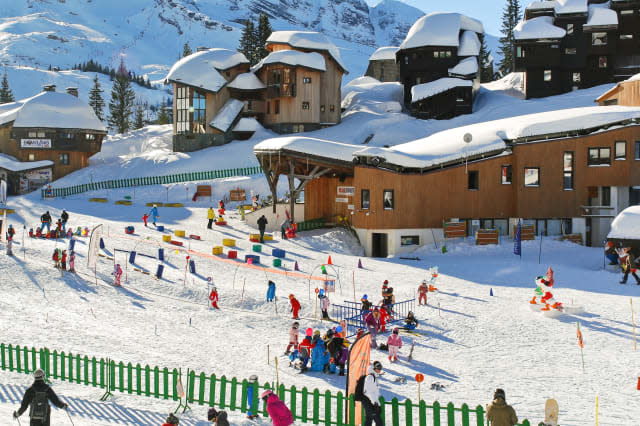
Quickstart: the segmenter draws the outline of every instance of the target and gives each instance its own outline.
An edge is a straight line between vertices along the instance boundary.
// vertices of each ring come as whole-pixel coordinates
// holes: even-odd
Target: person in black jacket
[[[26,411],[27,407],[31,406],[30,413],[30,426],[50,426],[50,421],[51,409],[48,401],[50,401],[57,407],[63,409],[67,409],[68,405],[60,400],[51,387],[44,382],[45,374],[43,370],[37,369],[34,373],[34,384],[26,390],[20,408],[12,414],[16,419]]]
[[[50,231],[50,227],[52,220],[51,216],[49,213],[49,211],[45,211],[47,212],[41,216],[42,230],[44,234],[44,228],[46,225],[47,231]]]
[[[264,235],[266,227],[266,226],[268,222],[265,216],[263,214],[257,221],[258,226],[260,234],[260,243],[264,243]]]
[[[68,212],[65,212],[67,211],[63,209],[62,214],[61,212],[62,230],[66,232],[66,223],[68,222],[69,216]]]

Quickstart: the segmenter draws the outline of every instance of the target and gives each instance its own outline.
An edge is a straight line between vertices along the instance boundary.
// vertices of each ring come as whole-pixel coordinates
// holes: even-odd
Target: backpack
[[[47,391],[36,391],[33,399],[31,403],[30,411],[29,415],[32,421],[34,420],[38,420],[44,423],[47,417],[48,411],[49,409]]]
[[[364,401],[365,397],[364,392],[364,385],[366,378],[369,375],[362,375],[358,380],[356,384],[354,395],[354,401]]]

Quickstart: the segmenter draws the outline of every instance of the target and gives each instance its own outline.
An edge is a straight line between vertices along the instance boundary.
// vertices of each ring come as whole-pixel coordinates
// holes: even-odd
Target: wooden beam
[[[277,185],[279,178],[279,174],[274,172],[271,166],[271,161],[267,164],[263,155],[260,159],[261,165],[270,189],[271,191],[273,202],[273,213],[276,214],[277,190]],[[279,161],[276,166],[276,171],[279,166]]]
[[[295,163],[295,159],[289,159],[289,171],[288,178],[289,184],[290,206],[290,212],[291,222],[295,222],[295,213],[294,209],[295,205],[295,190],[294,183]]]

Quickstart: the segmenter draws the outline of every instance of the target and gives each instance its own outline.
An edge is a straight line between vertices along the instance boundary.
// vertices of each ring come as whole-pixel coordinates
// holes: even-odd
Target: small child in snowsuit
[[[34,234],[33,228],[31,228],[30,227],[29,232],[28,234],[30,238],[34,238],[35,235]]]
[[[253,398],[254,392],[254,383],[258,383],[258,375],[251,375],[248,382],[247,393],[247,406],[248,404],[247,417],[249,419],[253,419],[259,417],[257,408],[254,411],[254,396]],[[258,390],[257,385],[256,387],[256,393]]]
[[[113,274],[115,277],[114,287],[115,286],[121,286],[121,281],[120,283],[121,276],[123,272],[119,263],[115,265]]]
[[[269,280],[268,283],[268,289],[266,299],[267,302],[273,302],[275,298],[276,289],[276,285],[273,281]]]
[[[60,267],[60,256],[59,249],[54,249],[53,256],[52,254],[52,259],[54,262],[54,267],[57,269],[61,268]]]
[[[408,314],[407,318],[404,320],[405,324],[403,328],[407,330],[413,330],[418,327],[419,324],[412,311],[411,310]]]
[[[388,338],[387,343],[389,351],[389,361],[392,362],[397,361],[397,355],[398,351],[402,346],[402,340],[399,334],[399,328],[396,327]]]
[[[419,305],[423,305],[422,304],[426,305],[427,303],[427,296],[428,290],[427,281],[423,280],[421,284],[420,284],[418,288],[419,300]]]
[[[11,224],[8,226],[7,233],[7,239],[8,241],[12,241],[15,234],[15,230]]]
[[[73,251],[71,251],[69,257],[69,272],[75,273],[75,252]]]
[[[322,293],[319,293],[320,302],[322,313],[322,319],[330,320],[329,316],[328,315],[328,309],[330,305],[330,301],[327,295],[321,292]]]
[[[143,222],[144,222],[144,226],[147,227],[148,225],[147,226],[147,221],[149,217],[149,214],[145,213],[142,218]]]
[[[218,304],[218,293],[216,287],[213,287],[209,296],[210,301],[211,299],[211,304],[213,308],[218,309],[219,309]]]
[[[285,355],[289,354],[292,347],[295,350],[298,346],[299,342],[298,341],[298,333],[299,324],[296,320],[296,322],[294,322],[289,332],[289,343],[285,351]]]
[[[291,318],[295,319],[299,319],[298,315],[299,309],[300,311],[301,306],[299,302],[294,296],[293,294],[290,294],[289,297],[291,305],[291,310],[293,317]]]
[[[62,270],[66,270],[67,253],[66,250],[63,250],[61,258],[61,268]]]
[[[363,317],[370,312],[371,312],[371,308],[373,304],[368,300],[368,295],[366,294],[365,293],[361,299],[362,306],[361,304],[361,312],[363,316]]]
[[[43,234],[42,235],[42,231],[40,227],[37,227],[35,233],[35,237],[38,238],[42,238]]]

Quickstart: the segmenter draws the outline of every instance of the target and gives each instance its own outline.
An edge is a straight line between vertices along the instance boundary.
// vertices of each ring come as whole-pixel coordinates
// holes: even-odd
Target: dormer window
[[[593,33],[592,34],[592,45],[594,46],[607,45],[607,33],[605,32],[595,32]]]

